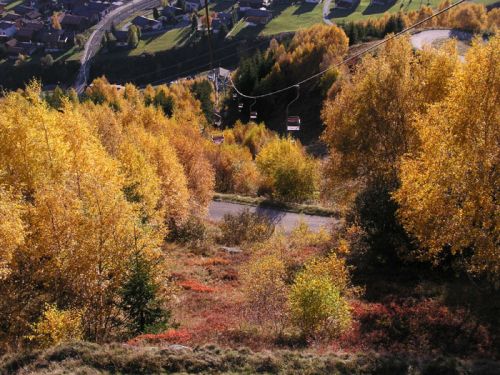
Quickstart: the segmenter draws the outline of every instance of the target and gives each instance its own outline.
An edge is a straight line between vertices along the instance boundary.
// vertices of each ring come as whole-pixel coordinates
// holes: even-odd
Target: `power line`
[[[177,67],[179,64],[183,64],[205,58],[205,56],[209,54],[208,52],[205,52],[195,57],[180,61],[178,63],[163,67],[157,70],[145,73],[128,78],[128,81],[133,81],[138,79],[144,77]],[[220,48],[214,49],[212,53],[216,53],[229,48],[237,47],[238,41],[235,42]],[[250,47],[245,48],[238,51],[238,53],[244,52],[255,48],[260,45],[264,43],[268,43],[268,40],[263,40]],[[215,60],[214,62],[221,61],[228,57],[236,54],[232,54],[226,56],[223,58]],[[208,64],[204,64],[193,67],[192,71],[199,67],[203,67]]]
[[[153,81],[148,83],[149,84],[161,83],[162,82],[167,81],[171,78],[174,78],[183,74],[199,70],[199,69],[210,66],[206,63],[202,64],[204,65],[198,65],[180,72],[169,75],[158,80]],[[258,45],[269,42],[267,40],[263,40],[255,45],[238,51],[234,53],[226,55],[218,59],[215,59],[214,62],[215,63],[221,62],[227,59],[238,55],[242,52],[256,48]],[[134,78],[130,79],[133,80]]]
[[[467,0],[460,0],[455,3],[414,24],[391,36],[378,42],[372,46],[354,55],[315,74],[303,80],[284,88],[267,93],[258,95],[248,95],[239,91],[232,80],[231,76],[229,76],[229,80],[230,84],[239,95],[245,98],[254,99],[262,98],[278,94],[289,90],[296,87],[324,74],[334,68],[338,67],[358,58],[367,53],[375,49],[391,40],[396,38],[419,26],[433,18],[453,8],[466,1]]]

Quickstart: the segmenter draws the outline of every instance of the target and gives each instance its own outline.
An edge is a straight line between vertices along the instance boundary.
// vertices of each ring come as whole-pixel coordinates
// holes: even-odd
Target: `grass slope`
[[[10,357],[4,357],[0,365],[0,374],[108,374],[112,373],[127,374],[182,374],[205,373],[230,374],[241,373],[252,374],[256,373],[279,374],[389,374],[393,375],[404,374],[494,374],[500,364],[489,360],[467,361],[448,357],[428,358],[409,358],[405,356],[370,354],[336,354],[320,355],[312,353],[295,351],[253,352],[248,349],[222,349],[212,345],[189,349],[180,349],[152,347],[141,347],[137,348],[118,344],[100,345],[83,342],[78,342],[59,346],[45,351],[17,354]]]
[[[191,32],[191,27],[186,27],[184,28],[177,28],[166,32],[162,34],[156,35],[145,39],[141,39],[137,47],[134,49],[128,51],[127,55],[132,56],[137,56],[143,53],[153,53],[173,48],[177,46],[182,46],[189,36]]]

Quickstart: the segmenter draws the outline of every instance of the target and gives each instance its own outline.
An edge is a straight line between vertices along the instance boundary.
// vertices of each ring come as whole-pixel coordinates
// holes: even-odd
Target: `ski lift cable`
[[[162,68],[134,76],[128,79],[128,81],[134,81],[140,78],[159,73],[159,72],[174,68],[181,64],[198,60],[206,58],[204,56],[209,53],[202,53],[200,55],[180,61],[177,63],[162,67]],[[267,40],[263,40],[256,43],[251,46],[239,50],[236,54],[234,53],[215,60],[213,62],[218,62],[222,61],[239,53],[254,49],[268,41]],[[213,50],[214,54],[228,48],[235,48],[239,42],[235,42],[229,45]],[[196,66],[189,70],[196,70],[201,67],[204,67],[208,65],[208,63]],[[163,81],[164,79],[158,80]]]
[[[163,83],[170,80],[170,79],[178,77],[188,73],[193,72],[193,73],[200,70],[200,69],[208,67],[208,63],[204,63],[206,64],[196,66],[192,68],[185,70],[181,72],[175,73],[154,81],[147,83],[149,84],[140,85],[144,87],[148,85],[154,85],[159,83]],[[256,48],[257,45],[262,44],[262,42],[253,46],[225,56],[214,60],[214,63],[221,62],[230,58],[238,55],[242,52]],[[132,77],[132,81],[133,80],[138,77]],[[150,73],[156,73],[158,71]]]
[[[391,36],[378,42],[372,46],[356,54],[313,75],[305,79],[287,87],[267,93],[258,95],[249,95],[242,92],[235,85],[231,77],[229,77],[230,84],[239,95],[245,98],[254,99],[267,97],[285,92],[299,85],[299,86],[309,81],[322,75],[331,70],[354,60],[375,49],[391,40],[395,39],[434,18],[465,2],[467,0],[460,0],[435,13]]]

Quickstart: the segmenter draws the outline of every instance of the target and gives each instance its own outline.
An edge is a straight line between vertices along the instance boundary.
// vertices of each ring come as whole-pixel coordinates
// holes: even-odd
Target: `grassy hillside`
[[[417,374],[494,374],[500,364],[489,360],[465,361],[449,357],[427,358],[414,358],[403,356],[367,354],[338,354],[322,355],[292,351],[260,352],[255,353],[248,349],[223,349],[210,345],[196,348],[166,347],[133,347],[117,344],[100,346],[96,344],[81,342],[60,346],[49,350],[4,357],[0,366],[0,374],[66,374],[70,373],[91,374],[107,374],[111,373],[138,374],[167,373],[171,374],[216,373],[224,374],[245,373],[290,374]]]

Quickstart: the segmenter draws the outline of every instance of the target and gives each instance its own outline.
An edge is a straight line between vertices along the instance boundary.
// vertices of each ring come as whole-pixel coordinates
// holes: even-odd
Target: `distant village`
[[[42,56],[55,53],[60,54],[74,47],[82,48],[93,26],[114,9],[131,0],[118,1],[78,0],[31,0],[21,1],[0,0],[0,58],[7,58],[13,60],[38,54]],[[152,15],[140,12],[133,18],[119,27],[114,24],[107,34],[107,40],[112,39],[113,45],[118,47],[131,48],[131,30],[138,32],[139,37],[164,32],[176,28],[191,26],[194,31],[206,31],[206,18],[201,11],[205,4],[205,0],[172,0],[163,7],[154,8]],[[242,17],[249,25],[267,24],[272,18],[272,0],[239,0],[228,10],[221,12],[210,11],[210,26],[214,35],[223,31],[225,36]]]

